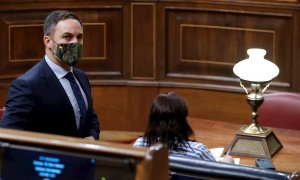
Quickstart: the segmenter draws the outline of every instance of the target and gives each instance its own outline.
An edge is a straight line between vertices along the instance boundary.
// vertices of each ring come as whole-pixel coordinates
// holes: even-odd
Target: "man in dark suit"
[[[99,139],[99,122],[96,113],[94,112],[89,81],[83,71],[74,67],[80,59],[82,53],[83,37],[83,30],[82,23],[78,17],[73,13],[68,11],[58,10],[49,14],[44,23],[44,40],[46,54],[43,59],[33,67],[14,81],[9,89],[8,98],[5,105],[5,111],[1,122],[0,127],[48,133],[78,137]]]

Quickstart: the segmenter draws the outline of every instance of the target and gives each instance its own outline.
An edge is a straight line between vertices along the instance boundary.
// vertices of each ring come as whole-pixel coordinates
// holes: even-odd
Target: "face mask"
[[[72,66],[76,65],[79,61],[82,55],[82,44],[78,43],[70,43],[58,44],[53,41],[57,46],[56,51],[54,52],[52,51],[61,62],[67,65]]]

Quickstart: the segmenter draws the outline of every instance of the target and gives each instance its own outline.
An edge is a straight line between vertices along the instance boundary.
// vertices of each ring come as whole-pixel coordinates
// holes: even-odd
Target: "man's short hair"
[[[55,28],[59,21],[69,19],[73,19],[78,20],[82,27],[82,23],[81,21],[75,13],[65,10],[57,10],[50,13],[45,20],[44,25],[43,32],[44,30],[44,36],[48,35],[52,35],[53,31],[54,33]]]

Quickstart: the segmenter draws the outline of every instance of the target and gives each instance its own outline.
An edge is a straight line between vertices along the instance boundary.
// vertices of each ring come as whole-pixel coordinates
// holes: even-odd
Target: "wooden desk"
[[[207,148],[223,147],[226,149],[230,143],[231,143],[239,129],[244,125],[242,124],[234,124],[226,122],[206,120],[200,119],[189,118],[189,122],[195,132],[195,138],[200,142],[207,145],[209,147]],[[282,171],[291,172],[300,171],[300,131],[290,130],[285,129],[273,128],[274,133],[280,141],[282,143],[283,147],[272,159],[273,164],[277,170]],[[255,158],[249,157],[237,157],[240,158],[240,164],[246,165],[255,166]]]
[[[223,147],[226,149],[230,143],[231,143],[239,129],[244,125],[242,124],[233,124],[226,122],[208,120],[189,118],[189,122],[195,132],[195,139],[200,142],[207,145],[209,149],[210,148]],[[272,161],[277,170],[282,171],[291,172],[300,171],[300,131],[290,130],[285,129],[273,128],[275,134],[281,142],[283,144],[283,148],[272,158]],[[122,143],[128,143],[130,146],[132,141],[144,133],[141,132],[115,131],[101,131],[100,140],[105,141],[115,142]],[[255,166],[255,158],[249,157],[237,157],[240,158],[240,164],[252,166]]]
[[[143,135],[143,132],[139,132],[125,131],[116,131],[104,130],[100,132],[100,141],[105,141],[117,143],[130,144],[132,144],[138,137]]]

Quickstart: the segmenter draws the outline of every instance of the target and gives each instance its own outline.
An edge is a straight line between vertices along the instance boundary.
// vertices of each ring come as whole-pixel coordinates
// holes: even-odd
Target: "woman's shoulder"
[[[195,141],[188,140],[190,141],[186,141],[187,145],[186,147],[186,151],[184,152],[171,152],[171,155],[180,156],[188,157],[191,158],[195,158],[204,160],[215,161],[214,157],[212,155],[206,145],[203,144],[199,142]]]
[[[187,141],[188,145],[188,149],[189,149],[194,152],[198,154],[201,153],[199,154],[210,152],[210,151],[207,146],[199,142],[195,141]]]
[[[192,147],[197,148],[202,147],[206,148],[206,145],[203,144],[197,141],[192,140],[188,140],[187,142],[191,148]]]

